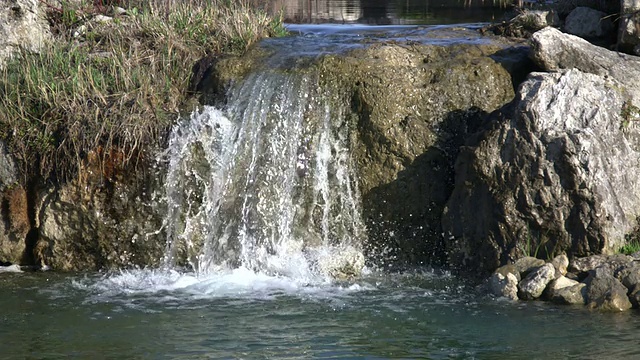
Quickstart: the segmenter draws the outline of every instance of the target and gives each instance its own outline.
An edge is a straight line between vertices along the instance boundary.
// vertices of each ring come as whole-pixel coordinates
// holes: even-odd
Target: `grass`
[[[39,176],[56,181],[67,181],[75,178],[91,159],[96,159],[103,169],[107,166],[125,168],[152,154],[152,150],[163,144],[169,127],[193,97],[188,90],[193,64],[207,55],[226,53],[241,54],[262,38],[287,34],[279,16],[271,16],[249,1],[213,0],[179,1],[142,0],[116,3],[128,9],[127,15],[114,16],[112,21],[101,23],[91,20],[96,14],[110,14],[112,1],[98,0],[94,3],[65,3],[47,6],[47,15],[55,40],[38,54],[22,52],[6,65],[0,74],[0,136],[8,145],[20,164],[24,179]]]
[[[619,249],[619,253],[626,255],[630,255],[640,251],[640,242],[639,240],[635,240],[627,243]]]

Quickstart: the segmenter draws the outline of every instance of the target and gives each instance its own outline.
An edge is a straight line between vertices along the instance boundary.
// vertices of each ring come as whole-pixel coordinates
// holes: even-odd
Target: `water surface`
[[[176,272],[136,271],[105,274],[0,273],[0,345],[4,359],[53,359],[66,357],[118,359],[165,358],[197,359],[208,358],[329,358],[378,359],[418,358],[441,359],[545,359],[573,358],[580,359],[632,358],[640,356],[637,341],[640,319],[635,312],[608,314],[587,311],[582,307],[560,307],[540,302],[513,303],[486,297],[448,274],[431,270],[395,275],[370,274],[358,280],[347,282],[311,282],[257,273],[244,269],[237,269],[230,272],[207,276]]]

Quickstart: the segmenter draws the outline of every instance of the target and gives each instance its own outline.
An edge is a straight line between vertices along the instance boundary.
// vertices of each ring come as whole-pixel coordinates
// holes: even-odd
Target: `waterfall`
[[[340,278],[358,275],[364,266],[362,243],[365,234],[354,165],[350,155],[351,136],[344,107],[330,102],[330,96],[318,90],[317,73],[275,70],[254,73],[232,91],[224,111],[208,106],[177,123],[172,130],[168,148],[164,156],[168,166],[165,188],[168,212],[164,225],[168,235],[165,266],[190,266],[200,274],[242,267],[257,272],[302,278]]]

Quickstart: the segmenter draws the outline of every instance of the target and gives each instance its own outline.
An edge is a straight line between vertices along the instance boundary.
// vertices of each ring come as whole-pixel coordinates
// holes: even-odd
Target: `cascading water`
[[[317,74],[277,70],[263,71],[249,77],[231,93],[229,104],[225,112],[210,106],[193,113],[190,119],[179,122],[173,130],[166,155],[169,164],[166,185],[168,212],[165,225],[169,236],[165,264],[169,266],[189,264],[197,273],[211,273],[226,269],[245,268],[255,272],[307,279],[343,278],[358,275],[365,266],[361,246],[364,233],[354,167],[349,154],[350,136],[343,109],[333,104],[317,88]]]

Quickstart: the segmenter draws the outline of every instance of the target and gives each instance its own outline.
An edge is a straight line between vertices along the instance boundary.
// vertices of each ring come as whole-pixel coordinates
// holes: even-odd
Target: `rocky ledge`
[[[548,262],[532,257],[524,257],[519,259],[514,263],[500,267],[489,278],[486,284],[490,293],[495,296],[516,300],[530,300],[541,299],[560,304],[576,304],[585,305],[592,309],[596,309],[604,311],[623,311],[640,307],[640,252],[630,256],[621,254],[611,255],[595,255],[588,257],[576,259],[570,262],[566,255],[559,255]]]

